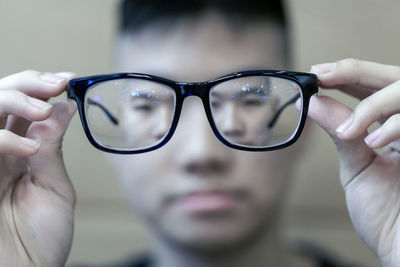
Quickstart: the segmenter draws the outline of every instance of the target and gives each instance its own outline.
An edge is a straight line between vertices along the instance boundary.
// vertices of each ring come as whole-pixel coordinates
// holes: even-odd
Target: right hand
[[[66,172],[62,157],[61,146],[62,138],[71,119],[76,110],[76,106],[74,102],[66,100],[60,101],[51,105],[45,102],[49,98],[59,95],[66,89],[68,79],[72,78],[73,74],[69,73],[41,73],[33,71],[25,71],[0,79],[0,266],[38,266],[42,267],[51,266],[64,266],[71,247],[73,231],[73,213],[76,199],[74,190]]]

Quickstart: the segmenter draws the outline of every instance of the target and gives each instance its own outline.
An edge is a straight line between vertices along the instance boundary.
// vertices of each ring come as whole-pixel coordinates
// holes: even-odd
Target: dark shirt
[[[360,267],[362,266],[343,262],[337,257],[318,246],[308,243],[303,243],[302,241],[301,245],[296,246],[295,253],[303,257],[310,259],[315,262],[314,266],[317,267]],[[143,255],[138,257],[117,263],[107,264],[96,267],[154,267],[154,262],[153,258],[149,255]],[[93,267],[95,266],[83,265],[74,265],[74,267]],[[248,267],[253,267],[250,263]]]
[[[323,257],[319,257],[315,259],[315,267],[362,267],[358,265],[353,265],[345,264],[334,259],[327,258]],[[109,267],[153,267],[152,262],[150,258],[140,258],[127,263],[122,265],[118,265],[106,266]],[[249,263],[249,267],[252,267],[251,263],[250,265]]]
[[[152,261],[151,257],[140,257],[130,261],[110,264],[98,266],[99,267],[153,267]],[[315,260],[315,267],[362,267],[359,265],[347,264],[335,259],[323,257],[324,256],[318,256]],[[89,267],[91,266],[83,265],[75,265],[75,267]],[[249,264],[249,267],[253,267],[252,264]]]

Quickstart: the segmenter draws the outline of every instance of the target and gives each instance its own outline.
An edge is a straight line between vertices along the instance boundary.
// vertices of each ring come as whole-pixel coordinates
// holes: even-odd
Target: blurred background
[[[0,0],[0,77],[27,69],[33,69],[44,72],[71,71],[83,75],[107,73],[111,72],[112,58],[112,40],[117,25],[116,12],[119,1],[103,0],[71,0],[67,1],[55,0]],[[289,0],[288,5],[292,20],[292,48],[294,59],[293,70],[308,71],[311,65],[351,57],[400,66],[400,40],[398,14],[400,2],[396,0],[379,1],[373,0],[305,0],[301,1]],[[105,161],[103,153],[94,149],[87,141],[76,114],[65,137],[64,148],[66,165],[77,191],[78,199],[74,241],[68,264],[79,262],[102,263],[120,259],[129,255],[146,251],[149,245],[143,225],[133,214],[123,198],[115,175]],[[365,264],[367,266],[379,266],[378,261],[357,236],[352,227],[346,211],[344,195],[338,180],[338,163],[333,145],[326,134],[315,126],[314,132],[307,145],[308,149],[296,171],[283,225],[288,240],[309,240],[321,245],[344,259]],[[335,92],[321,92],[338,97],[354,107],[354,101]]]

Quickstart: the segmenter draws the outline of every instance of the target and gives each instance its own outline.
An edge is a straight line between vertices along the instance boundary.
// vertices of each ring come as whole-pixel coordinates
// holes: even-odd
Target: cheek
[[[242,183],[246,184],[246,187],[252,192],[252,197],[257,205],[269,205],[274,203],[280,199],[288,181],[288,177],[287,164],[285,164],[285,153],[278,151],[274,151],[270,152],[258,152],[248,153],[242,160],[238,160],[240,166],[238,166],[238,170],[240,170]]]
[[[113,160],[113,164],[116,168],[121,184],[122,188],[131,204],[137,212],[143,213],[154,212],[157,208],[157,206],[164,194],[163,192],[166,188],[166,179],[163,179],[163,174],[164,170],[163,166],[162,155],[158,155],[160,151],[156,151],[137,155],[128,155],[118,156],[118,159]]]

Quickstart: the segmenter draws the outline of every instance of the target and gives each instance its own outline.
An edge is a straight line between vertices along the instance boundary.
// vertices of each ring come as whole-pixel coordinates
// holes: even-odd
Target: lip
[[[198,191],[186,194],[176,199],[176,204],[182,209],[190,213],[195,214],[214,213],[218,213],[232,211],[237,206],[238,202],[238,198],[233,192],[217,190],[212,190],[208,191]]]

